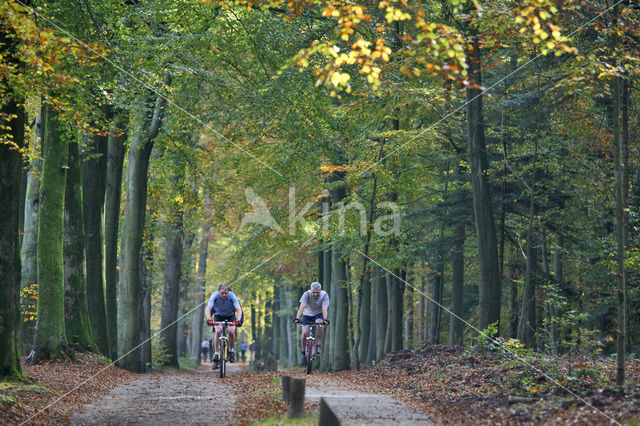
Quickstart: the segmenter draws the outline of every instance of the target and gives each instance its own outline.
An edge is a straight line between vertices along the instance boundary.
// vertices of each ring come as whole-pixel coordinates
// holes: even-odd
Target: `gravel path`
[[[307,387],[305,394],[306,399],[317,403],[322,396],[343,425],[429,425],[433,424],[426,415],[414,411],[403,402],[386,395],[347,390],[331,386]]]
[[[222,381],[207,368],[197,371],[184,371],[173,373],[157,373],[143,375],[125,384],[115,387],[102,398],[83,407],[82,411],[68,419],[71,424],[86,424],[95,425],[116,424],[234,424],[232,416],[235,396],[231,388]],[[243,368],[238,365],[228,365],[228,374],[238,374]],[[218,405],[219,401],[226,401]]]
[[[173,373],[157,373],[142,375],[109,391],[102,398],[84,406],[82,410],[68,419],[70,424],[104,425],[139,424],[203,424],[226,425],[237,423],[238,419],[233,418],[236,397],[230,380],[226,381],[219,378],[217,373],[212,373],[208,364],[197,371],[181,371]],[[428,417],[413,410],[405,403],[388,395],[364,392],[355,387],[344,386],[330,377],[316,373],[311,383],[307,382],[306,399],[313,403],[318,403],[320,398],[324,398],[344,425],[432,425]],[[246,369],[246,364],[228,364],[228,375],[240,374]]]

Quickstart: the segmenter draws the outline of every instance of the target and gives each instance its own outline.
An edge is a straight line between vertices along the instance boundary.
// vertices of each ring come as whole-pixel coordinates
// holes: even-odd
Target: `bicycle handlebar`
[[[232,321],[228,321],[224,320],[226,321],[208,321],[208,324],[214,326],[219,325],[236,326],[240,326],[240,321],[238,320]]]

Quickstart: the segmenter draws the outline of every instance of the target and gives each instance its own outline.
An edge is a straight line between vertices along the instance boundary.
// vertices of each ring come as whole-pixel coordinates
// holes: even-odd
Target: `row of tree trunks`
[[[205,220],[202,225],[200,243],[197,274],[197,286],[196,290],[199,297],[199,303],[206,301],[206,275],[208,251],[210,236],[210,230],[211,226],[209,220]],[[200,344],[203,339],[203,327],[206,305],[206,303],[197,310],[193,316],[192,326],[194,353],[197,353],[197,363],[201,363],[201,350]],[[212,202],[208,193],[205,197],[205,210],[206,218],[210,218],[212,214]]]
[[[169,356],[165,360],[165,365],[179,367],[178,361],[177,332],[178,328],[176,322],[178,313],[182,265],[184,233],[182,205],[177,206],[170,202],[166,227],[166,244],[165,257],[164,288],[162,301],[161,324],[161,341]],[[169,179],[173,187],[177,190],[183,177],[183,168],[174,162],[174,174]]]
[[[119,366],[128,370],[138,372],[143,371],[144,367],[141,363],[140,346],[142,307],[141,258],[147,194],[147,174],[153,142],[159,131],[164,111],[166,100],[163,96],[157,96],[154,106],[150,95],[137,112],[135,119],[136,126],[133,133],[127,160],[126,193],[127,194],[122,234],[120,280],[118,290],[118,350]]]

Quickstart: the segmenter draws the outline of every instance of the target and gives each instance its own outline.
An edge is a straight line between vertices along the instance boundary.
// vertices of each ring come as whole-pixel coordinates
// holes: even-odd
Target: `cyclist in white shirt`
[[[296,323],[302,322],[303,326],[303,330],[301,339],[302,351],[302,365],[304,362],[304,356],[307,336],[310,328],[308,324],[312,323],[325,324],[329,324],[328,315],[328,309],[330,301],[329,296],[325,291],[321,290],[321,284],[318,282],[313,282],[310,289],[303,294],[300,300],[300,305],[296,317],[293,322]],[[323,334],[322,327],[317,327],[317,343],[316,353],[321,355],[321,345]]]

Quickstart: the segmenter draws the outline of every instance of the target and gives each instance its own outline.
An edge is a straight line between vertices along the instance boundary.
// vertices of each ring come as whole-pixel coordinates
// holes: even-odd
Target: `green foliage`
[[[477,338],[474,344],[467,349],[464,354],[466,355],[471,354],[479,354],[483,356],[488,355],[486,353],[498,351],[504,348],[504,339],[498,336],[499,331],[498,328],[498,322],[489,325]]]
[[[292,425],[309,426],[318,424],[319,416],[312,414],[307,414],[303,417],[297,417],[291,418],[287,416],[277,416],[271,417],[252,423],[253,426],[265,426],[288,425]]]
[[[200,366],[196,363],[196,359],[195,358],[187,357],[179,357],[178,361],[179,363],[180,369],[189,370],[193,371],[198,370]]]
[[[162,343],[161,339],[157,338],[153,338],[151,341],[152,345],[152,364],[156,366],[160,366],[165,365],[169,361],[170,357],[167,349]]]
[[[21,382],[22,381],[0,381],[0,407],[7,405],[14,405],[18,400],[18,394],[24,392],[29,392],[41,394],[48,394],[49,390],[44,386],[37,384]]]

